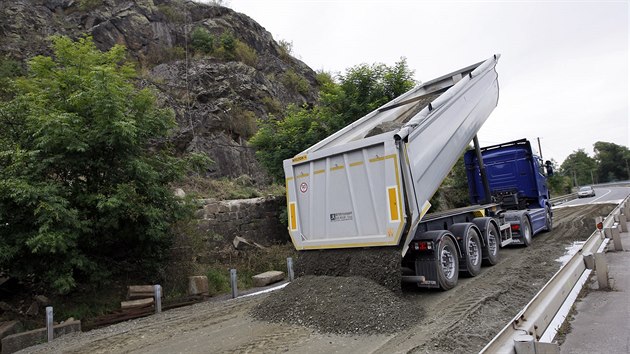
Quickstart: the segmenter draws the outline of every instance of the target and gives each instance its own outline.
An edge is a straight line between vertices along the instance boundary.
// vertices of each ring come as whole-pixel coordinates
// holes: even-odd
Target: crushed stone
[[[406,300],[384,287],[362,277],[355,276],[351,277],[315,276],[310,275],[299,278],[281,290],[274,293],[252,309],[251,314],[255,319],[271,322],[292,324],[306,326],[325,333],[346,334],[378,334],[393,333],[408,328],[418,322],[424,316],[421,308]]]

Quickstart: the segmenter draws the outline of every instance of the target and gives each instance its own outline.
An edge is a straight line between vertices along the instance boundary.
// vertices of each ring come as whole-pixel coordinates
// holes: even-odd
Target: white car
[[[593,197],[596,195],[594,189],[590,186],[583,186],[585,187],[581,187],[578,192],[578,198],[587,197]]]

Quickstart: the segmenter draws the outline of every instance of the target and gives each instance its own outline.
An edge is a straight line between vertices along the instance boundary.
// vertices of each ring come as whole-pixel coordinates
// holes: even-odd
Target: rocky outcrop
[[[39,54],[50,54],[49,35],[65,35],[75,38],[90,34],[99,49],[106,50],[117,44],[125,45],[137,63],[142,78],[141,85],[154,87],[158,92],[161,101],[175,110],[179,128],[174,141],[180,152],[197,151],[207,153],[216,163],[207,173],[212,176],[238,176],[246,173],[259,182],[266,179],[254,158],[253,150],[247,145],[247,139],[255,132],[255,119],[266,119],[270,113],[276,114],[289,104],[313,104],[317,98],[315,73],[302,62],[288,55],[264,28],[247,16],[225,7],[180,0],[135,0],[131,1],[111,0],[16,0],[0,2],[0,55],[25,60]],[[191,32],[201,27],[216,39],[225,33],[230,33],[247,48],[249,55],[246,60],[227,59],[223,56],[196,52],[191,45]],[[294,84],[297,77],[301,85]]]

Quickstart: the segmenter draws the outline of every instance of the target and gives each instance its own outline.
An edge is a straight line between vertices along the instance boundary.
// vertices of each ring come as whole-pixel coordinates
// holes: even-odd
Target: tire
[[[553,222],[552,217],[551,210],[547,205],[546,210],[546,230],[547,232],[552,231],[553,227]]]
[[[485,240],[484,252],[485,256],[483,260],[483,265],[493,266],[499,262],[500,236],[499,232],[496,227],[491,223],[486,231]]]
[[[473,277],[479,274],[481,270],[482,256],[482,249],[480,240],[479,235],[475,229],[471,227],[468,231],[463,243],[462,251],[464,254],[464,274]]]
[[[529,247],[532,243],[532,231],[531,224],[527,216],[523,216],[520,225],[520,231],[521,239],[525,246]]]
[[[446,236],[440,240],[437,251],[436,260],[436,267],[439,287],[443,290],[449,290],[456,286],[458,279],[458,272],[459,266],[457,249],[453,241],[450,237]]]

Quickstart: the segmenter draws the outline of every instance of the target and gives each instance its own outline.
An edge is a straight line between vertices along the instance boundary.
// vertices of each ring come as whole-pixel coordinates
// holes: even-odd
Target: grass
[[[229,269],[237,269],[237,285],[239,290],[244,290],[253,287],[253,282],[252,277],[257,274],[272,270],[287,272],[286,263],[287,257],[297,258],[297,253],[292,244],[285,244],[283,245],[275,245],[262,249],[253,249],[245,251],[230,250],[215,254],[214,261],[212,264],[208,264],[206,273],[209,282],[210,294],[215,295],[223,293],[228,293],[230,289]]]
[[[199,176],[190,176],[181,187],[187,193],[191,193],[203,198],[214,198],[220,200],[239,199],[243,199],[261,197],[270,195],[275,196],[282,196],[285,192],[285,187],[277,184],[259,186],[255,184],[251,178],[245,174],[234,179],[224,178],[214,179],[210,179]]]

